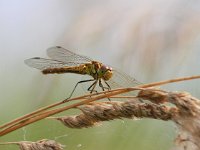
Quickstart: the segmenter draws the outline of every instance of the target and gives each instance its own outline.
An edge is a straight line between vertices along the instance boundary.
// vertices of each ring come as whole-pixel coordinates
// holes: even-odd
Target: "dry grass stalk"
[[[122,102],[118,101],[104,102],[94,102],[78,107],[82,112],[81,114],[74,116],[70,116],[58,117],[54,119],[60,120],[65,126],[72,128],[86,128],[91,127],[102,121],[107,121],[116,119],[120,119],[127,118],[131,119],[138,118],[136,119],[143,118],[148,118],[159,119],[167,121],[172,119],[172,115],[176,115],[177,111],[177,109],[176,108],[162,105],[158,105],[151,103],[140,103],[134,99]]]
[[[176,139],[176,143],[177,145],[176,149],[183,150],[199,150],[200,148],[200,101],[189,94],[185,92],[168,92],[160,90],[147,89],[145,90],[141,90],[138,95],[138,99],[134,99],[122,102],[118,101],[104,102],[94,102],[78,107],[82,112],[80,115],[74,116],[57,117],[56,119],[59,120],[68,127],[73,128],[79,128],[90,127],[102,121],[107,121],[115,119],[130,118],[130,119],[135,118],[147,118],[160,119],[165,121],[172,120],[177,125],[179,130],[179,134]],[[136,100],[141,99],[141,98],[149,101],[150,102],[140,103]],[[174,104],[172,105],[167,105],[167,103]]]
[[[10,123],[5,124],[3,129],[0,132],[0,136],[6,135],[7,134],[22,127],[27,125],[45,118],[50,116],[67,110],[72,108],[76,108],[78,106],[86,104],[93,101],[99,100],[105,98],[111,97],[111,96],[119,94],[124,93],[135,90],[142,89],[140,88],[121,88],[123,89],[118,89],[110,91],[102,92],[99,93],[94,95],[93,97],[83,96],[82,96],[78,98],[73,98],[76,99],[83,100],[76,103],[59,108],[58,108],[51,110],[42,112],[40,111],[42,113],[35,113],[39,111],[35,111],[33,116],[27,115],[24,116],[28,116],[30,117],[23,117],[16,119],[18,121],[11,121],[12,123],[8,122]],[[65,102],[71,101],[73,99],[70,99]],[[84,98],[87,97],[87,99]],[[62,103],[63,105],[63,102]],[[21,119],[22,118],[24,119]]]
[[[62,150],[64,146],[65,145],[60,145],[62,144],[55,142],[57,141],[44,139],[42,140],[40,140],[36,142],[27,141],[13,142],[1,143],[2,145],[15,144],[19,145],[20,149],[21,150]]]
[[[90,102],[98,100],[104,98],[117,95],[118,94],[120,94],[136,90],[138,89],[151,87],[158,86],[171,83],[189,80],[198,79],[200,78],[200,76],[196,75],[198,76],[193,76],[181,78],[172,79],[159,82],[156,82],[148,84],[140,85],[134,88],[125,88],[108,91],[98,93],[95,98],[94,94],[86,95],[70,99],[65,100],[60,102],[60,101],[56,103],[39,109],[31,113],[25,115],[21,117],[15,119],[11,121],[0,126],[0,136],[2,136],[20,128],[27,125],[45,118],[54,114],[59,113],[68,109],[77,107],[78,106],[86,104]],[[65,107],[53,110],[48,111],[48,110],[61,105],[65,103],[74,100],[83,100],[83,102],[79,102],[75,104],[70,105]],[[93,96],[92,97],[92,98],[89,97]]]
[[[55,103],[45,107],[39,109],[31,113],[25,115],[21,117],[15,119],[11,121],[0,126],[0,136],[2,136],[27,125],[35,122],[57,113],[59,113],[68,109],[76,107],[87,103],[101,99],[106,97],[115,96],[115,95],[124,93],[136,90],[138,88],[145,88],[163,85],[166,84],[177,82],[189,80],[198,79],[200,78],[200,76],[191,76],[189,77],[179,78],[173,79],[157,82],[152,83],[148,84],[140,85],[134,88],[125,88],[108,91],[98,93],[96,97],[92,98],[95,94],[86,95],[70,99],[67,99],[63,101]],[[70,105],[56,110],[48,111],[48,110],[61,105],[65,103],[74,100],[84,100],[83,102],[79,102],[75,104]],[[104,94],[103,96],[100,94]]]
[[[179,110],[179,115],[175,116],[174,116],[173,120],[177,125],[179,129],[179,134],[176,139],[176,142],[178,146],[179,144],[179,149],[184,150],[199,150],[200,148],[200,100],[193,97],[188,93],[171,93],[169,99],[170,102],[176,105],[176,106]]]
[[[200,149],[200,145],[198,142],[200,139],[199,131],[200,131],[199,119],[200,113],[199,115],[200,104],[197,99],[194,98],[188,94],[184,93],[168,92],[156,89],[149,89],[149,87],[157,86],[174,82],[196,79],[200,78],[200,76],[190,76],[192,77],[181,78],[158,82],[148,84],[130,88],[125,88],[117,89],[109,91],[101,92],[97,94],[86,95],[71,99],[68,99],[48,106],[16,119],[1,126],[0,127],[0,137],[22,127],[50,116],[72,108],[78,108],[82,110],[82,114],[74,117],[67,117],[68,119],[64,123],[70,127],[82,128],[83,127],[89,127],[101,121],[123,118],[141,118],[145,117],[166,120],[171,120],[175,122],[179,127],[180,133],[177,139],[179,145],[179,149],[181,145],[183,150],[189,150],[190,146],[188,145],[192,145],[194,150]],[[99,102],[101,103],[93,102],[101,99],[110,97],[129,92],[136,90],[141,91],[138,93],[137,100],[141,99],[148,100],[148,103],[136,103],[133,99],[129,101],[123,102]],[[79,101],[69,105],[62,107],[54,109],[48,110],[49,109],[62,104],[66,102],[72,101],[73,100],[79,100]],[[166,102],[170,103],[175,105],[170,107],[165,105],[165,101]],[[183,136],[185,137],[183,140]]]
[[[173,115],[172,120],[173,121],[175,122],[178,127],[179,131],[179,135],[177,136],[176,141],[177,147],[174,149],[183,150],[199,150],[200,148],[200,100],[191,96],[189,93],[183,92],[167,92],[169,93],[165,93],[161,94],[162,100],[163,102],[163,100],[170,103],[175,105],[178,110],[178,111],[177,115]],[[148,98],[148,95],[153,95],[155,94],[150,94],[148,90],[147,93],[145,97],[147,99],[151,99],[149,100],[154,101],[151,97]],[[145,91],[143,91],[143,95],[145,95]],[[162,96],[165,95],[164,97]],[[156,100],[157,102],[157,97]]]

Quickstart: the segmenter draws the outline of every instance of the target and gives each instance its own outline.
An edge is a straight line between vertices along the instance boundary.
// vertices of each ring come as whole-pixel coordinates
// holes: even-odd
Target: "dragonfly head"
[[[104,65],[102,65],[99,71],[100,71],[100,76],[106,81],[110,79],[112,77],[113,73],[112,68]]]

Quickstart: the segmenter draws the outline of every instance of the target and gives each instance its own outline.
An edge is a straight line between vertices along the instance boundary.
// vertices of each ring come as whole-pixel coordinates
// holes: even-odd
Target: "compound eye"
[[[108,70],[106,66],[104,65],[103,64],[101,68],[102,72],[106,72]]]

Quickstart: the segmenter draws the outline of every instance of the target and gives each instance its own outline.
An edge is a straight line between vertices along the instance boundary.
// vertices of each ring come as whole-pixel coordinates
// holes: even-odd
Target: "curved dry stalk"
[[[32,123],[38,121],[47,117],[64,111],[72,108],[76,108],[78,106],[86,104],[90,102],[105,98],[107,98],[111,96],[123,93],[129,92],[129,91],[141,89],[142,88],[125,88],[123,89],[114,91],[108,91],[102,94],[98,94],[97,96],[89,98],[86,100],[81,101],[64,107],[48,111],[41,113],[40,114],[33,117],[34,118],[29,118],[25,120],[23,120],[12,126],[7,127],[9,128],[4,128],[4,129],[0,131],[0,136],[2,136],[11,132],[22,127]]]
[[[176,116],[178,112],[176,107],[171,107],[162,105],[158,105],[153,103],[140,103],[138,100],[140,98],[134,99],[122,102],[118,101],[104,102],[94,102],[78,107],[82,112],[81,114],[73,116],[53,117],[49,117],[60,121],[66,126],[70,128],[78,128],[78,129],[91,127],[103,121],[108,121],[116,119],[121,119],[125,118],[132,119],[149,118],[158,119],[166,121],[172,119],[175,114]]]
[[[119,91],[117,90],[121,90],[124,88],[119,89],[121,88],[117,89],[116,89],[109,91],[104,91],[97,93],[88,94],[74,98],[68,99],[64,99],[66,100],[60,101],[58,102],[47,106],[39,109],[23,116],[15,119],[11,121],[0,126],[0,129],[2,129],[6,127],[6,128],[10,126],[12,126],[23,120],[30,118],[32,118],[36,115],[37,115],[42,112],[51,108],[64,104],[64,103],[76,100],[81,100],[85,98],[86,99],[87,97],[91,97],[97,95],[103,94],[108,92]]]
[[[78,107],[82,112],[81,114],[75,116],[55,117],[53,119],[59,120],[66,126],[72,128],[84,128],[91,127],[102,121],[107,121],[115,119],[128,118],[141,118],[145,117],[149,118],[165,120],[172,120],[177,126],[179,130],[179,134],[176,138],[176,142],[177,146],[176,149],[183,150],[199,150],[200,148],[200,114],[200,100],[193,97],[188,93],[184,92],[175,92],[157,91],[146,89],[148,90],[143,90],[139,93],[138,98],[142,98],[149,101],[154,103],[139,103],[133,100],[122,102],[113,102],[115,101],[107,102],[94,102]],[[164,105],[163,102],[170,103],[174,105]]]
[[[196,75],[198,76],[192,76],[188,77],[178,78],[167,80],[162,81],[158,82],[152,82],[154,83],[145,84],[137,87],[147,88],[148,87],[153,87],[162,85],[172,83],[184,81],[188,80],[199,79],[200,77],[200,75]]]
[[[183,150],[199,150],[200,148],[200,142],[199,144],[200,138],[200,100],[196,98],[191,96],[189,93],[183,92],[170,92],[164,93],[160,92],[160,102],[165,101],[175,105],[178,110],[178,111],[177,115],[173,115],[172,120],[177,125],[179,130],[179,134],[176,138],[176,142],[177,146],[176,149]],[[154,94],[154,92],[149,90],[147,91],[143,90],[141,96],[142,97],[153,102],[153,101],[158,102],[159,93]]]
[[[171,120],[175,122],[180,132],[176,139],[177,144],[177,148],[181,150],[196,150],[200,149],[200,143],[199,145],[200,137],[200,101],[189,94],[185,92],[169,92],[161,90],[155,89],[145,89],[141,88],[137,99],[144,99],[149,101],[153,103],[140,103],[133,100],[129,101],[121,102],[117,102],[113,101],[109,102],[93,102],[93,101],[108,97],[133,90],[133,88],[127,88],[119,91],[108,92],[73,104],[60,108],[44,112],[37,116],[33,118],[21,122],[15,126],[5,129],[0,135],[4,135],[14,130],[31,123],[46,117],[60,112],[72,108],[79,108],[83,113],[75,117],[57,118],[58,120],[62,120],[64,124],[70,127],[76,128],[89,127],[101,121],[105,121],[114,119],[125,118],[136,118],[147,117],[156,119],[167,120]],[[175,105],[165,105],[166,102]]]
[[[76,100],[90,96],[96,95],[94,94],[88,94],[86,95],[74,98],[68,99],[64,99],[66,100],[60,101],[58,102],[47,106],[39,109],[23,116],[19,118],[17,118],[8,123],[1,125],[0,128],[1,129],[5,127],[7,127],[13,124],[14,123],[16,123],[24,119],[27,119],[29,117],[33,117],[34,115],[49,109],[60,105],[73,100]]]
[[[79,99],[84,98],[88,96],[92,96],[96,94],[96,93],[94,94],[90,94],[82,96],[75,98],[69,99],[65,99],[65,100],[60,102],[60,101],[57,103],[55,103],[46,107],[41,108],[33,112],[18,118],[13,120],[12,121],[7,123],[0,126],[0,129],[10,126],[12,126],[21,121],[25,119],[28,119],[30,116],[31,118],[35,115],[39,113],[54,107],[61,105],[66,102],[74,100],[81,100]],[[174,79],[158,82],[147,84],[141,85],[137,87],[144,87],[142,88],[149,87],[157,86],[170,83],[183,81],[188,80],[196,79],[200,78],[200,76],[189,76],[191,77],[187,77]],[[101,95],[101,93],[105,93],[104,91],[103,92],[99,92]],[[116,90],[120,90],[121,89],[116,89]],[[115,90],[111,90],[114,91],[115,91]]]
[[[16,119],[12,121],[1,126],[0,125],[0,129],[3,129],[0,132],[0,136],[4,135],[12,131],[17,129],[34,122],[42,119],[49,116],[63,111],[68,109],[72,108],[89,103],[90,102],[101,99],[106,98],[120,94],[128,92],[135,90],[143,90],[140,88],[145,88],[150,87],[157,86],[170,83],[183,81],[188,80],[196,79],[200,78],[200,76],[193,76],[189,77],[173,79],[159,82],[141,85],[134,88],[124,88],[101,92],[97,94],[91,94],[82,96],[79,97],[66,100],[48,106],[40,109],[31,113]],[[60,105],[66,102],[72,101],[73,100],[83,100],[83,101],[64,107],[48,111],[44,111],[49,109]],[[89,95],[90,96],[95,96],[93,97],[89,98]],[[88,98],[87,100],[84,100],[84,98]]]

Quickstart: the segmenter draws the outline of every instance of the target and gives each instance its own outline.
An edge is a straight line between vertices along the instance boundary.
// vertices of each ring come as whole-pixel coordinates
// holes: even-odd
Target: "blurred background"
[[[81,76],[72,74],[54,75],[44,75],[38,70],[29,67],[24,64],[25,59],[37,56],[46,57],[46,49],[52,46],[59,45],[75,52],[105,63],[117,68],[135,78],[142,83],[146,83],[174,78],[200,74],[200,63],[199,59],[200,53],[200,1],[190,0],[167,0],[169,1],[155,0],[148,1],[140,0],[78,0],[74,1],[66,0],[37,0],[33,1],[17,0],[13,1],[9,0],[0,0],[0,92],[0,125],[15,118],[52,103],[62,100],[68,96],[76,83],[81,80]],[[149,119],[135,120],[125,120],[106,121],[100,126],[87,129],[70,129],[63,126],[60,122],[56,122],[52,120],[43,120],[18,130],[0,138],[0,142],[28,140],[29,141],[36,141],[42,139],[54,139],[66,146],[65,149],[78,150],[108,150],[112,149],[119,150],[124,149],[129,150],[133,149],[142,150],[170,150],[173,146],[174,138],[177,134],[177,130],[172,122],[167,122]],[[190,93],[194,96],[199,97],[200,81],[196,80],[162,86],[163,89],[171,91],[186,91]],[[15,150],[19,147],[13,146],[1,146],[0,149],[9,150]],[[74,96],[82,95],[84,92],[80,86]],[[61,114],[77,114],[73,110]]]

